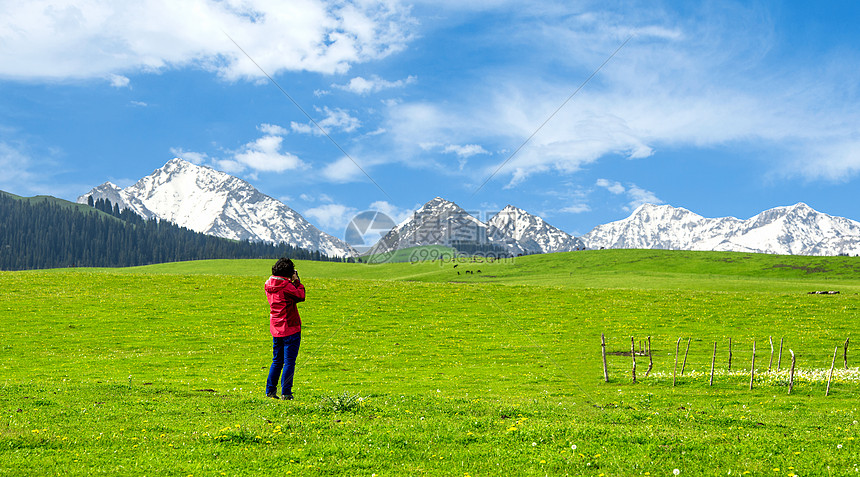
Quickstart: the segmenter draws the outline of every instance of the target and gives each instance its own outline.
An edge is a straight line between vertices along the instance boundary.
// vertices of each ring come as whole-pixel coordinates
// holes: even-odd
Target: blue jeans
[[[273,337],[273,360],[269,371],[266,388],[266,394],[275,394],[277,387],[279,374],[281,376],[281,389],[284,396],[291,395],[296,361],[300,345],[301,337],[300,332],[286,337]]]

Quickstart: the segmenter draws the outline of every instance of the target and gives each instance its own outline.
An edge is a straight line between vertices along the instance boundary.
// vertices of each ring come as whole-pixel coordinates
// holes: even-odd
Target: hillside
[[[613,249],[609,250],[572,252],[526,256],[490,262],[482,260],[431,261],[416,263],[359,264],[299,261],[298,268],[303,279],[348,279],[490,284],[506,286],[535,285],[568,288],[625,288],[699,290],[753,292],[783,289],[799,292],[830,289],[837,283],[842,292],[860,293],[860,257],[832,257],[786,256],[729,252],[705,252]],[[245,276],[261,276],[267,274],[272,263],[266,260],[214,261],[163,264],[127,270],[158,273],[205,274],[221,274]]]
[[[372,265],[299,261],[298,269],[307,287],[307,300],[300,304],[303,328],[293,401],[272,400],[262,392],[271,353],[267,302],[262,287],[273,260],[199,261],[107,270],[71,269],[2,273],[0,370],[4,378],[0,406],[8,411],[0,437],[0,475],[39,475],[49,468],[67,468],[69,475],[110,474],[261,475],[280,465],[298,475],[485,475],[488,461],[495,475],[674,475],[763,475],[789,475],[772,469],[797,469],[800,475],[853,475],[857,427],[858,354],[852,346],[843,367],[842,345],[858,333],[856,259],[636,250],[610,250],[523,257],[507,262],[433,262]],[[650,356],[639,352],[637,381],[631,379],[631,345],[647,342]],[[797,378],[792,394],[787,394],[789,355],[797,357]],[[824,396],[835,346],[840,350],[832,387]],[[821,285],[843,292],[834,296],[806,295]],[[601,338],[606,337],[608,384],[603,376]],[[63,340],[36,339],[60,331]]]

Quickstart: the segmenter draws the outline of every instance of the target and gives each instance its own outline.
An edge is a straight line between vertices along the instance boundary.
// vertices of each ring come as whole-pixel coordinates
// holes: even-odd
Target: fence
[[[630,354],[632,361],[631,376],[633,384],[637,382],[637,356],[648,358],[648,367],[643,377],[647,378],[651,373],[654,367],[651,336],[638,340],[638,352],[636,338],[631,336]],[[840,347],[843,351],[843,368],[848,371],[848,354],[850,338],[847,338],[843,344],[835,347],[827,378],[825,396],[829,396],[837,358]],[[679,337],[675,343],[674,362],[672,373],[672,387],[678,386],[680,351],[683,338]],[[752,356],[749,374],[749,390],[753,389],[756,382],[756,361],[757,353],[755,340],[752,340]],[[604,382],[610,382],[605,333],[601,335],[601,347],[603,366]],[[791,363],[788,375],[788,394],[792,393],[794,387],[796,366],[796,357],[793,349],[788,349],[791,356]],[[714,341],[711,356],[709,380],[709,387],[714,385],[718,346],[718,341]],[[681,365],[680,376],[684,376],[687,364],[692,338],[688,337]],[[767,373],[772,372],[776,349],[771,335],[768,339],[770,350]],[[784,338],[780,338],[779,349],[776,364],[776,373],[781,372],[784,343]],[[728,338],[728,354],[727,367],[731,374],[733,351],[732,339]],[[617,353],[612,354],[626,356],[626,352]]]

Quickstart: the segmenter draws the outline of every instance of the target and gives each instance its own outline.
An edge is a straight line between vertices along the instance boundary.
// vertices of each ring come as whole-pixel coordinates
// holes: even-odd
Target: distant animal
[[[458,264],[456,264],[452,267],[455,268],[459,267],[458,266]]]
[[[477,273],[481,273],[481,272],[480,268],[478,271],[477,269]]]
[[[460,273],[461,272],[457,271],[457,275],[460,275]]]

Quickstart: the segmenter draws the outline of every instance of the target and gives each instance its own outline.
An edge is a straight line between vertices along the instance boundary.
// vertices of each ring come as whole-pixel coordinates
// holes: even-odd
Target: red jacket
[[[301,321],[296,304],[305,300],[305,288],[300,282],[293,283],[284,277],[271,276],[266,282],[264,287],[270,306],[270,330],[273,337],[285,337],[301,332]]]

